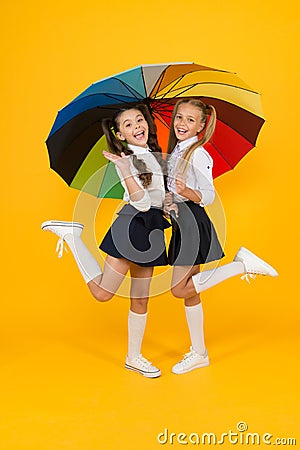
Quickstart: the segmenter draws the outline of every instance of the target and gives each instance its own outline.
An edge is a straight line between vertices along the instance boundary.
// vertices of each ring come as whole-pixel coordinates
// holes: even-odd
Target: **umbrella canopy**
[[[172,63],[156,65],[143,65],[99,81],[89,87],[60,111],[57,116],[46,142],[50,160],[50,167],[60,175],[69,186],[86,191],[98,197],[122,198],[123,191],[113,165],[103,157],[102,150],[107,149],[107,144],[101,126],[102,119],[113,116],[117,110],[125,106],[133,106],[140,102],[148,106],[156,122],[159,142],[164,147],[166,143],[174,105],[180,99],[192,97],[201,99],[204,103],[213,105],[217,112],[217,124],[213,139],[204,146],[214,159],[214,178],[234,168],[239,161],[254,147],[260,130],[264,122],[260,96],[247,85],[234,73],[192,63]]]

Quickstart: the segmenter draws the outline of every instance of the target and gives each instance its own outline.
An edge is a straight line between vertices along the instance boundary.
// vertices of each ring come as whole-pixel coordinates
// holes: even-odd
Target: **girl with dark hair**
[[[82,224],[75,222],[47,221],[42,224],[42,229],[56,234],[60,239],[60,243],[67,242],[83,277],[93,296],[101,302],[110,301],[129,270],[131,275],[130,306],[128,321],[128,352],[125,367],[151,378],[160,376],[160,370],[141,355],[141,347],[146,323],[150,284],[154,266],[168,265],[164,237],[164,229],[171,225],[163,216],[162,208],[165,194],[163,175],[161,164],[161,150],[157,141],[155,124],[146,106],[138,105],[127,109],[119,110],[113,119],[105,119],[101,124],[111,152],[103,152],[104,156],[115,165],[125,191],[124,200],[128,202],[119,212],[117,218],[102,241],[100,247],[107,255],[103,272],[95,259],[81,239]]]
[[[207,151],[202,146],[212,138],[216,124],[216,112],[214,107],[206,105],[198,99],[184,99],[176,103],[173,111],[168,148],[169,159],[168,164],[168,188],[170,192],[166,195],[165,210],[168,214],[172,209],[177,213],[176,222],[173,227],[169,250],[169,262],[173,265],[172,292],[175,297],[184,298],[186,316],[192,344],[190,350],[179,363],[172,368],[173,373],[182,374],[197,368],[207,366],[209,362],[207,351],[204,343],[203,324],[203,312],[200,300],[199,293],[231,277],[241,274],[250,275],[257,274],[273,276],[278,275],[274,268],[242,246],[232,262],[212,270],[199,272],[200,264],[222,259],[224,255],[214,227],[205,210],[205,206],[213,202],[215,194],[212,175],[213,160]]]

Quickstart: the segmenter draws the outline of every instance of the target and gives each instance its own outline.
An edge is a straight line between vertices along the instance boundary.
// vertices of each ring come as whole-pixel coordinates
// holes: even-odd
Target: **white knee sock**
[[[215,269],[202,272],[192,276],[192,280],[194,284],[196,292],[199,293],[214,286],[227,279],[237,275],[244,274],[245,270],[242,262],[234,262],[221,266]]]
[[[188,325],[192,346],[192,347],[197,353],[202,354],[205,352],[204,334],[203,325],[203,311],[201,303],[194,306],[185,306],[186,317]]]
[[[147,316],[147,312],[144,314],[138,314],[133,312],[129,309],[128,322],[128,356],[129,360],[131,360],[138,356],[141,352],[141,347],[145,329],[146,325]]]
[[[102,273],[102,271],[98,263],[79,236],[75,236],[71,234],[67,234],[64,238],[68,245],[74,257],[78,267],[86,283],[92,280]]]

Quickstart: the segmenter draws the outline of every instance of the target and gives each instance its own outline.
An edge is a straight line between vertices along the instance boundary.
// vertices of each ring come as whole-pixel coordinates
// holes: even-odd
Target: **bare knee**
[[[136,299],[131,299],[131,310],[136,313],[139,314],[143,314],[147,312],[148,298],[134,298]]]
[[[106,302],[110,300],[111,300],[114,295],[114,294],[111,293],[107,291],[106,291],[98,293],[94,294],[93,294],[96,300],[100,302]]]
[[[100,302],[106,302],[110,300],[111,300],[114,295],[114,293],[112,293],[103,289],[98,287],[95,287],[91,288],[90,286],[90,290],[95,299]]]
[[[185,294],[184,296],[184,290],[181,286],[177,285],[176,285],[172,287],[171,290],[172,295],[177,298],[184,298]]]

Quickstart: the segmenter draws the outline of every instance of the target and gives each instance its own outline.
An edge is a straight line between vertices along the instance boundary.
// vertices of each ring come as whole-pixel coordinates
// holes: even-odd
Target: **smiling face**
[[[116,134],[119,139],[125,141],[130,144],[146,148],[148,140],[149,128],[148,124],[143,114],[137,109],[130,109],[121,113],[117,118],[118,130]]]
[[[187,103],[183,103],[178,106],[177,112],[174,119],[174,130],[176,137],[179,141],[183,141],[197,135],[204,128],[205,124],[203,120],[202,113],[199,108],[191,104]]]

